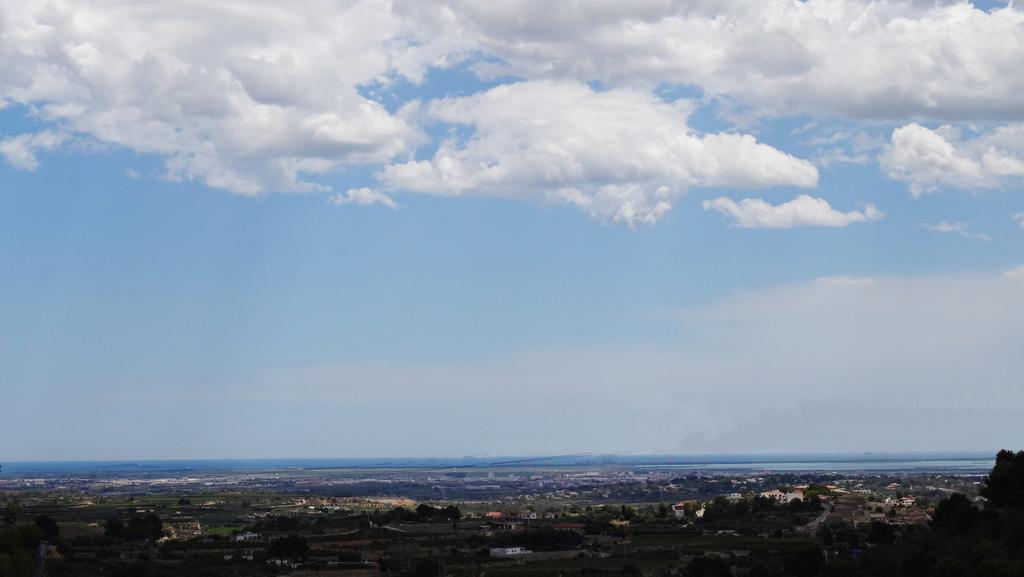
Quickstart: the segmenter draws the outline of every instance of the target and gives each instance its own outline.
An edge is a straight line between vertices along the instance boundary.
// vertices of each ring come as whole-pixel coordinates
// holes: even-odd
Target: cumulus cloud
[[[762,199],[746,198],[738,202],[725,197],[703,201],[703,209],[716,211],[732,219],[736,225],[742,228],[784,228],[807,227],[845,227],[852,223],[873,221],[885,216],[873,205],[869,204],[862,210],[854,210],[843,212],[833,209],[825,199],[812,197],[807,195],[800,195],[792,200],[778,205],[772,205]]]
[[[341,3],[307,2],[302,4],[165,2],[161,1],[72,3],[55,0],[34,2],[0,1],[0,99],[34,108],[39,119],[95,140],[166,158],[166,174],[173,179],[197,179],[213,187],[249,195],[272,191],[318,191],[327,187],[306,176],[321,174],[355,163],[384,161],[420,142],[421,134],[400,115],[361,95],[359,87],[400,77],[419,78],[430,63],[453,50],[410,39],[412,24],[393,12],[386,2],[355,0]]]
[[[767,113],[890,119],[920,117],[954,120],[987,119],[1024,119],[1024,79],[1019,63],[1024,60],[1024,11],[1013,5],[987,11],[967,3],[851,0],[765,1],[760,2],[647,0],[636,2],[597,1],[552,3],[544,0],[514,0],[500,3],[469,0],[450,0],[433,9],[451,16],[432,18],[441,31],[467,39],[499,59],[479,68],[493,74],[603,81],[615,85],[648,85],[673,84],[699,87],[707,94]]]
[[[569,2],[448,0],[439,2],[360,0],[288,3],[90,2],[0,0],[0,106],[23,106],[57,133],[164,158],[167,179],[193,180],[241,194],[332,191],[328,176],[355,164],[383,165],[382,188],[458,196],[473,194],[531,198],[577,205],[596,218],[634,226],[663,218],[688,187],[723,185],[750,188],[779,184],[814,187],[818,174],[806,163],[739,133],[697,134],[685,125],[686,104],[665,103],[652,95],[654,86],[694,87],[723,104],[718,110],[757,115],[807,114],[832,118],[931,118],[951,121],[1000,120],[1007,125],[975,138],[959,140],[950,129],[931,130],[915,123],[896,130],[881,160],[887,173],[920,194],[945,186],[986,189],[1024,175],[1020,121],[1024,123],[1024,11],[1014,5],[986,11],[967,3],[849,0],[687,2],[671,0]],[[408,92],[388,92],[397,82],[422,82],[429,71],[464,64],[503,83],[510,74],[527,80],[471,96],[421,104]],[[840,147],[827,143],[815,161],[821,166],[867,163],[871,144],[851,130]],[[34,169],[45,146],[17,138],[5,140],[5,157],[16,166]],[[423,121],[468,126],[473,135],[457,130],[448,141],[428,143]],[[631,128],[614,114],[636,115],[638,128]],[[409,161],[418,151],[435,149],[432,158]],[[383,92],[395,97],[387,108],[377,97]],[[611,89],[598,92],[586,87],[590,81]]]
[[[968,223],[960,222],[955,222],[944,221],[936,223],[927,223],[921,226],[930,231],[948,234],[954,234],[969,239],[987,241],[992,241],[993,239],[990,235],[983,233],[970,232]]]
[[[582,83],[537,81],[504,85],[471,96],[439,100],[430,104],[424,112],[428,118],[452,125],[465,125],[472,129],[467,136],[455,136],[441,143],[431,158],[388,165],[378,176],[389,189],[450,196],[488,196],[553,201],[577,206],[596,218],[633,226],[655,222],[671,209],[675,201],[691,186],[769,187],[779,185],[814,187],[819,174],[812,164],[760,143],[753,136],[728,133],[698,134],[687,125],[689,102],[667,103],[648,93],[630,89],[597,91]]]
[[[38,151],[52,151],[68,140],[68,135],[64,133],[45,130],[37,133],[26,133],[11,137],[0,139],[0,154],[14,167],[23,170],[33,171],[40,165],[37,155]]]
[[[889,143],[880,157],[881,166],[890,178],[908,183],[911,193],[915,196],[934,192],[944,186],[965,189],[997,188],[1012,179],[1024,177],[1024,124],[1012,124],[999,127],[970,138],[963,138],[958,130],[948,124],[933,130],[912,122],[894,130]]]
[[[344,194],[339,193],[334,195],[329,198],[329,202],[336,205],[349,204],[355,204],[361,206],[366,206],[374,204],[381,204],[389,208],[396,209],[397,205],[391,197],[379,191],[365,187],[350,189]]]
[[[1013,219],[1023,228],[1024,228],[1024,212],[1020,212],[1013,215]]]

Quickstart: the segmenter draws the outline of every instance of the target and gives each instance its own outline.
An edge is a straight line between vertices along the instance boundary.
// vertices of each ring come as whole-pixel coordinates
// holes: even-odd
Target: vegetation
[[[938,503],[929,526],[924,528],[895,528],[873,523],[866,533],[847,530],[839,535],[832,535],[832,559],[823,566],[821,575],[825,577],[863,576],[910,577],[1018,577],[1024,575],[1024,452],[1000,451],[993,469],[984,482],[981,494],[986,501],[981,509],[962,494],[954,494]]]
[[[106,521],[104,534],[107,538],[135,541],[158,540],[163,534],[163,525],[159,516],[154,513],[149,513],[142,516],[134,516],[126,523],[119,518],[113,518]]]
[[[583,535],[576,532],[547,528],[541,528],[515,532],[501,533],[490,539],[489,543],[490,547],[500,547],[521,546],[533,551],[554,551],[578,548],[584,541]]]
[[[32,570],[35,552],[43,533],[35,526],[25,525],[15,527],[8,523],[6,527],[0,530],[0,576],[6,577],[27,576],[32,574]]]
[[[885,478],[849,494],[871,512],[853,524],[838,522],[848,517],[826,515],[842,504],[825,484],[802,483],[806,499],[781,503],[752,491],[708,500],[692,500],[675,510],[663,501],[606,503],[600,500],[556,506],[526,499],[530,510],[554,514],[517,517],[522,505],[501,518],[484,516],[495,503],[449,502],[399,505],[394,501],[359,511],[345,509],[329,498],[311,498],[267,492],[172,495],[95,495],[85,507],[81,495],[0,494],[0,577],[29,577],[44,554],[49,577],[203,575],[285,575],[299,565],[310,572],[348,571],[354,577],[388,576],[501,577],[734,577],[1024,577],[1024,452],[1001,451],[992,470],[973,493],[950,493],[929,502],[929,516],[912,521],[886,506],[876,489],[902,486],[900,479]],[[487,554],[494,547],[522,547],[533,551],[527,562]],[[658,490],[636,484],[597,489],[607,494],[657,494]],[[729,486],[727,480],[684,477],[672,482]],[[794,486],[794,478],[771,478],[763,484],[776,487]],[[889,496],[902,494],[890,488]]]

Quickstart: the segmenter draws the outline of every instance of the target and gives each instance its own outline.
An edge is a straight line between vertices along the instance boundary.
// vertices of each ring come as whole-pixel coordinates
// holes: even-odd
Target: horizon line
[[[109,464],[195,462],[241,461],[389,461],[502,461],[488,464],[499,465],[518,464],[519,460],[525,464],[537,461],[552,461],[578,459],[625,458],[633,459],[656,458],[700,458],[704,457],[727,458],[788,457],[821,457],[910,456],[935,456],[978,457],[991,455],[993,459],[1000,449],[979,449],[975,450],[924,450],[874,451],[870,450],[848,451],[747,452],[651,453],[579,453],[555,455],[505,454],[491,455],[437,456],[345,456],[323,457],[304,456],[300,457],[173,457],[40,459],[36,460],[15,459],[9,460],[0,458],[0,464],[96,463]]]

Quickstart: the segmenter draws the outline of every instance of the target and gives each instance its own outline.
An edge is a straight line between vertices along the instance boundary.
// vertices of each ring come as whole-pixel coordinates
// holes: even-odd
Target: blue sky
[[[65,8],[45,2],[26,10],[0,2],[1,56],[9,65],[0,74],[0,364],[2,460],[504,454],[576,451],[661,452],[993,449],[1020,438],[1019,347],[1024,344],[1024,197],[1024,76],[1015,64],[1024,53],[1024,12],[998,4],[824,3],[711,6],[664,3],[566,8],[543,23],[540,3],[523,0],[488,7],[477,3],[305,5],[281,12],[262,4],[201,7],[173,3]],[[140,29],[111,40],[110,22],[135,20]],[[221,35],[218,21],[238,23]]]

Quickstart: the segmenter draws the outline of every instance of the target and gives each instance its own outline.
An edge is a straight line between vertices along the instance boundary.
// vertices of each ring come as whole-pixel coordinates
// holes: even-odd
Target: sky
[[[998,2],[820,0],[708,1],[377,0],[266,2],[0,0],[0,460],[413,456],[990,450],[1019,447],[1024,417],[1024,7]]]

